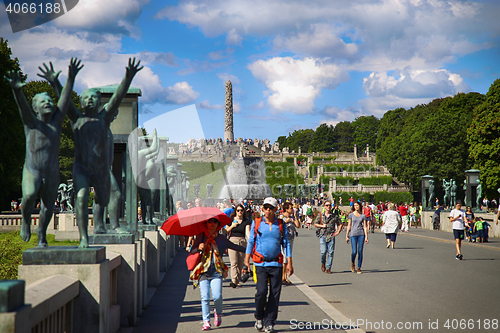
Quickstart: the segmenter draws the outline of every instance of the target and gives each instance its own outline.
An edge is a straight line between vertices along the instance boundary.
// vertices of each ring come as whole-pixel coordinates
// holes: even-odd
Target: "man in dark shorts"
[[[451,223],[453,223],[453,231],[455,240],[456,250],[456,260],[462,260],[463,256],[461,253],[461,243],[464,238],[465,230],[465,224],[466,220],[465,213],[461,208],[461,202],[459,201],[456,205],[454,209],[450,212],[449,218]]]

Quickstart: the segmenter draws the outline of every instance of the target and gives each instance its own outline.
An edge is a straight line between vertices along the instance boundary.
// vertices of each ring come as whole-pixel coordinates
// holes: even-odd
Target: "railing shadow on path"
[[[187,252],[183,251],[179,251],[172,262],[162,281],[159,285],[154,295],[148,304],[146,309],[141,316],[132,333],[148,333],[153,332],[172,333],[176,332],[181,314],[187,309],[183,309],[186,290],[189,284],[189,271],[187,271],[185,261],[187,257]],[[196,319],[199,320],[199,314]],[[201,311],[201,306],[198,310]]]
[[[418,250],[416,249],[421,250],[425,248],[421,247],[397,247],[397,246],[392,250]]]
[[[352,283],[338,283],[334,284],[314,284],[308,286],[312,288],[317,287],[330,287],[339,286],[352,285]]]
[[[407,269],[389,270],[384,270],[372,269],[370,270],[363,270],[362,272],[363,274],[378,273],[388,273],[401,272],[408,271]]]

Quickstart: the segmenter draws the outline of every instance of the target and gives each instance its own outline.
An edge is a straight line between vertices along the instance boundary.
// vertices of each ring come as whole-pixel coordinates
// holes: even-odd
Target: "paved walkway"
[[[141,317],[137,325],[132,331],[133,333],[170,332],[196,332],[201,331],[202,321],[199,289],[193,289],[185,263],[187,253],[181,250],[176,256],[171,266]],[[278,320],[274,329],[281,332],[293,330],[299,327],[300,323],[304,323],[304,327],[300,331],[312,331],[306,328],[308,322],[316,322],[316,331],[320,328],[318,323],[322,323],[323,329],[335,328],[335,320],[347,322],[349,321],[329,303],[295,276],[292,276],[293,286],[283,286],[281,297]],[[241,287],[236,289],[229,287],[230,280],[226,279],[223,285],[223,315],[222,326],[216,329],[222,332],[257,332],[254,328],[255,319],[254,315],[255,305],[254,301],[255,289],[255,284],[251,279]],[[362,332],[364,331],[350,327],[349,332]],[[119,332],[126,332],[131,330],[123,329]],[[213,302],[211,302],[211,309],[213,315]],[[212,316],[212,328],[215,329]],[[344,332],[340,328],[338,332]],[[227,255],[225,259],[227,264]]]
[[[421,237],[447,242],[455,243],[454,236],[453,238],[453,233],[437,230],[431,230],[419,228],[411,228],[408,233],[399,233],[399,235],[404,234],[402,235],[407,235],[412,236]],[[475,243],[464,241],[462,242],[462,246],[474,246],[487,248],[500,249],[500,239],[495,237],[491,237],[487,243]]]
[[[319,247],[313,230],[300,229],[294,248],[294,263],[296,275],[291,277],[293,285],[283,287],[276,330],[281,332],[290,331],[315,331],[337,327],[351,318],[358,318],[358,312],[369,319],[377,317],[378,308],[385,306],[379,290],[374,291],[373,295],[367,295],[365,301],[360,303],[356,301],[361,296],[354,296],[353,290],[365,295],[367,291],[358,289],[373,280],[377,285],[398,274],[404,279],[418,281],[410,263],[410,268],[394,268],[390,266],[381,270],[370,268],[375,262],[368,252],[366,258],[366,274],[359,276],[348,271],[348,258],[351,248],[345,244],[345,234],[341,234],[337,239],[336,253],[332,276],[320,272],[318,255]],[[121,329],[119,333],[182,332],[201,332],[201,310],[199,288],[193,290],[185,264],[186,252],[182,250],[176,256],[171,266],[139,320],[135,328]],[[256,332],[254,328],[254,304],[255,284],[250,280],[241,288],[231,289],[228,278],[223,285],[224,302],[222,327],[216,329],[228,332]],[[411,256],[420,253],[424,254],[418,244],[430,242],[428,246],[436,246],[444,249],[445,261],[454,264],[453,234],[446,232],[411,228],[409,233],[400,233],[396,245],[402,252],[386,252],[390,256]],[[465,242],[463,252],[473,254],[475,248],[479,251],[485,248],[500,250],[500,239],[493,238],[490,243],[477,244]],[[386,253],[383,236],[378,229],[370,238],[370,243],[365,252],[376,250],[372,247],[383,248],[380,253]],[[365,332],[354,325],[345,330],[339,328],[335,331]],[[432,290],[420,290],[427,294],[419,303],[432,296]],[[423,264],[423,268],[415,267],[416,272],[420,272],[429,264]],[[417,243],[409,241],[418,237],[424,239]],[[441,247],[436,241],[451,244]],[[396,318],[404,318],[405,314],[398,314]],[[420,318],[423,314],[415,316]]]

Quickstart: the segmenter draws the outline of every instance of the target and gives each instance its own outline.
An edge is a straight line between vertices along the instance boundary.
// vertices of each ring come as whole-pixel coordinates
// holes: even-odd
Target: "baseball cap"
[[[274,207],[275,209],[277,206],[277,200],[274,198],[272,197],[268,197],[264,199],[263,205],[264,205],[268,204]]]

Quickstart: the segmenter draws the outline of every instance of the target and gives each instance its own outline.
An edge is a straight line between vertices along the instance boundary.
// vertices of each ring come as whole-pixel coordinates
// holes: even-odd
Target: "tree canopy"
[[[21,197],[21,188],[22,168],[24,163],[25,147],[25,138],[23,125],[16,102],[9,83],[4,78],[10,70],[20,71],[24,82],[27,77],[22,72],[17,58],[12,59],[12,53],[7,41],[0,37],[0,136],[2,144],[2,152],[0,155],[0,208],[9,209],[10,206],[9,201]]]
[[[477,93],[458,94],[453,97],[434,100],[426,105],[420,105],[405,112],[400,109],[387,112],[381,120],[382,135],[378,140],[380,147],[377,151],[379,155],[379,160],[387,165],[390,172],[401,181],[413,184],[415,188],[420,188],[420,176],[427,174],[432,175],[439,180],[452,178],[459,182],[463,181],[465,176],[464,171],[472,167],[472,162],[469,158],[469,149],[467,141],[467,130],[472,120],[474,107],[482,103],[484,96]]]
[[[332,152],[334,145],[334,135],[333,130],[334,130],[333,126],[323,123],[314,131],[314,135],[309,148],[311,151],[320,152]]]
[[[18,58],[12,58],[12,51],[8,45],[8,41],[0,37],[0,137],[2,141],[0,159],[0,200],[0,209],[6,210],[10,208],[10,200],[21,198],[22,194],[21,187],[22,173],[25,157],[25,148],[26,142],[23,125],[16,102],[9,83],[4,78],[10,70],[20,71],[24,83],[28,77],[22,73]],[[65,182],[72,177],[72,170],[74,155],[74,142],[72,129],[68,118],[64,120],[62,131],[59,158],[60,164],[61,182]],[[53,99],[56,105],[58,100],[49,84],[44,81],[30,81],[23,87],[23,91],[30,106],[34,96],[38,93],[47,92]],[[72,100],[76,107],[80,107],[78,95],[74,92],[72,94]]]
[[[372,116],[362,116],[358,117],[352,122],[351,126],[354,134],[353,141],[360,149],[364,149],[368,144],[374,152],[376,149],[376,141],[379,128],[380,124],[380,120],[375,117],[376,116],[370,115]]]
[[[473,167],[481,171],[480,178],[486,188],[485,194],[491,199],[499,194],[495,191],[500,187],[500,88],[500,79],[497,79],[490,87],[486,95],[486,99],[474,110],[474,116],[467,131],[467,141],[469,145],[469,157],[475,162]]]

